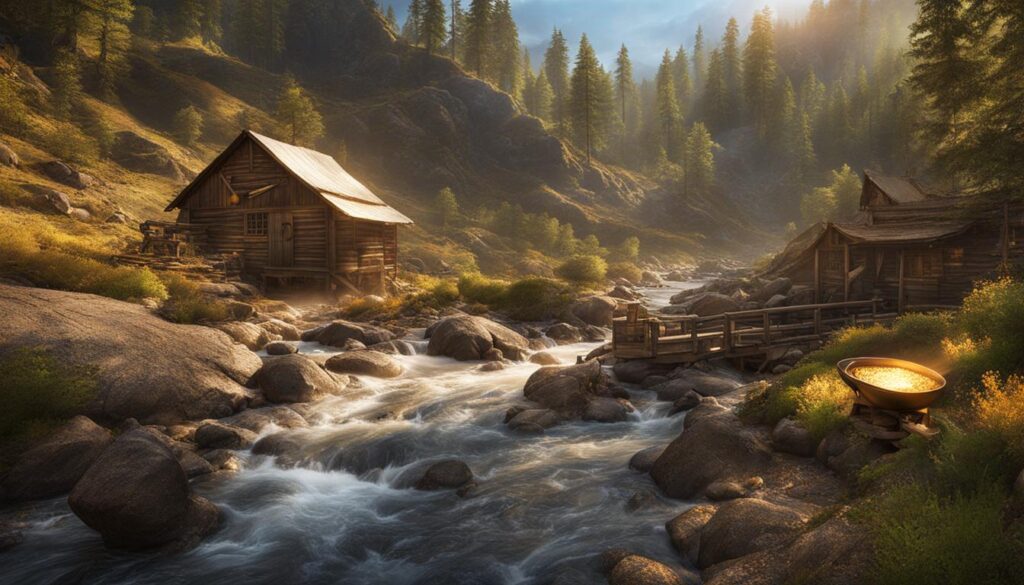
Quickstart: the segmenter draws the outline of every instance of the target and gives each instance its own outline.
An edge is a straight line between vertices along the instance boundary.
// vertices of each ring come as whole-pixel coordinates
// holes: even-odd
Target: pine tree
[[[689,59],[684,48],[680,45],[673,61],[673,75],[678,104],[682,115],[685,116],[689,110],[691,91],[692,93],[692,84],[689,73]]]
[[[489,73],[487,66],[490,59],[489,51],[491,34],[491,17],[493,9],[491,0],[471,0],[469,10],[466,16],[466,26],[463,61],[468,69],[478,77],[482,79]]]
[[[792,84],[789,78],[784,75],[778,78],[767,113],[767,140],[768,152],[776,156],[782,154],[782,161],[792,161],[790,148],[792,145],[789,140],[796,122],[796,99]]]
[[[402,29],[402,35],[410,44],[419,45],[422,41],[422,31],[426,0],[411,0],[407,13],[406,19]]]
[[[397,34],[399,30],[395,11],[392,5],[388,5],[385,18],[391,31]]]
[[[716,131],[726,128],[728,121],[728,93],[721,50],[715,49],[711,53],[707,70],[701,108],[702,115],[710,127]]]
[[[535,109],[530,112],[542,120],[551,120],[554,100],[554,93],[548,80],[546,71],[542,69],[536,78],[534,85],[534,105]]]
[[[693,53],[692,59],[693,63],[693,91],[694,95],[699,96],[703,94],[707,64],[705,43],[703,30],[701,26],[698,26],[695,37]]]
[[[813,68],[809,67],[807,73],[800,87],[799,106],[804,113],[808,115],[811,120],[815,121],[821,113],[826,101],[826,87],[816,76]]]
[[[591,161],[593,151],[603,146],[609,126],[609,108],[611,104],[611,93],[607,75],[602,69],[594,51],[588,40],[587,35],[582,34],[571,80],[570,105],[574,141],[586,153],[588,165]]]
[[[447,36],[447,19],[444,0],[423,0],[422,22],[419,31],[419,40],[430,55],[439,51],[444,46]]]
[[[464,17],[462,11],[460,0],[450,0],[449,27],[449,31],[448,29],[450,57],[453,61],[457,61],[458,57],[459,42],[461,41],[461,27],[460,22]]]
[[[325,133],[321,117],[312,101],[305,93],[292,76],[288,75],[286,79],[278,100],[276,115],[282,125],[290,143],[297,145],[310,145]]]
[[[567,112],[569,89],[569,64],[568,47],[562,34],[558,29],[554,29],[549,46],[545,54],[544,71],[553,94],[551,119],[555,124],[557,132],[563,137],[568,135],[569,125],[569,117]]]
[[[684,197],[694,195],[703,197],[708,195],[715,182],[715,171],[714,150],[715,146],[710,133],[703,123],[697,122],[691,128],[686,140],[686,152],[684,170]]]
[[[614,76],[615,97],[622,123],[622,140],[620,146],[624,156],[626,152],[626,139],[636,131],[636,104],[637,90],[633,75],[632,64],[627,47],[623,44],[617,56]]]
[[[57,52],[54,62],[53,86],[51,93],[51,103],[55,117],[61,120],[69,120],[75,108],[80,104],[82,90],[80,70],[77,55],[66,49]]]
[[[682,154],[680,146],[680,129],[682,122],[674,81],[672,57],[666,49],[656,77],[656,104],[661,145],[670,161],[681,162]]]
[[[528,48],[524,48],[522,54],[520,61],[520,74],[522,87],[520,99],[528,112],[533,113],[536,108],[536,98],[535,94],[536,86],[536,76],[533,70],[530,53]]]
[[[751,33],[747,40],[743,56],[744,92],[748,114],[763,144],[767,138],[770,103],[775,82],[777,68],[774,51],[774,35],[771,11],[766,7],[763,11],[756,13],[753,20]]]
[[[177,3],[177,33],[179,38],[190,38],[197,37],[201,34],[203,11],[202,0],[179,0]]]
[[[201,136],[204,123],[203,115],[194,106],[190,105],[179,110],[175,115],[173,121],[173,131],[175,136],[180,143],[188,147],[194,147]]]
[[[259,21],[261,41],[263,52],[262,61],[265,67],[272,68],[278,68],[285,49],[285,25],[289,0],[263,0],[262,13]]]
[[[511,8],[509,0],[496,0],[492,11],[491,58],[493,62],[491,67],[499,88],[513,97],[518,97],[521,84],[520,50],[518,30],[511,13]]]
[[[435,208],[438,213],[440,222],[442,226],[442,234],[447,237],[450,226],[454,224],[459,214],[459,207],[457,199],[454,192],[450,188],[446,187],[438,193],[435,203]]]
[[[739,26],[735,18],[730,18],[723,37],[721,53],[725,92],[724,116],[722,120],[729,124],[735,125],[740,119],[741,111],[743,83],[741,58],[739,46]]]
[[[133,6],[131,0],[92,0],[90,7],[98,22],[97,39],[99,47],[96,63],[96,70],[101,95],[106,98],[112,97],[117,78],[125,72],[125,56],[130,40],[128,25],[132,18]]]
[[[220,43],[223,37],[222,18],[222,4],[221,0],[204,0],[203,5],[203,10],[200,27],[200,34],[203,41],[207,43]]]
[[[928,106],[933,115],[927,129],[930,139],[937,145],[940,158],[959,149],[966,130],[965,116],[981,97],[985,85],[983,75],[986,66],[977,47],[981,34],[974,22],[968,16],[966,3],[956,0],[918,0],[918,18],[911,28],[911,56],[917,60],[910,80],[927,99]]]
[[[817,159],[812,138],[812,130],[809,116],[805,113],[799,113],[790,130],[789,148],[791,165],[795,171],[794,179],[799,186],[805,187],[810,183],[817,166]]]

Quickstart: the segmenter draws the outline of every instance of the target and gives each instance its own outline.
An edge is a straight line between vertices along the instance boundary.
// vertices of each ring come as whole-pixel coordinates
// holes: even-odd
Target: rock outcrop
[[[269,359],[257,373],[254,378],[266,399],[275,403],[295,403],[310,402],[326,395],[338,392],[344,388],[344,384],[311,359],[301,354],[292,354]]]
[[[632,408],[627,401],[623,400],[616,395],[608,377],[603,371],[598,360],[591,360],[580,364],[569,366],[552,366],[544,367],[532,374],[524,386],[524,394],[527,399],[555,413],[559,419],[579,419],[600,422],[619,422],[625,420]],[[509,419],[510,425],[521,415]]]
[[[614,298],[607,296],[591,296],[579,300],[573,305],[571,310],[574,315],[585,323],[590,325],[602,327],[611,327],[614,312],[618,305],[618,301]]]
[[[429,340],[427,354],[433,356],[448,356],[460,361],[484,360],[491,349],[499,349],[505,358],[516,360],[524,359],[527,354],[529,343],[525,337],[502,325],[481,317],[465,315],[461,315],[443,319],[426,330],[426,336]]]
[[[400,376],[404,370],[401,363],[385,353],[369,350],[343,352],[328,359],[325,366],[330,371],[342,374],[363,375],[381,378],[392,378]]]
[[[66,364],[85,369],[94,369],[99,388],[97,398],[87,411],[96,420],[113,422],[133,417],[144,423],[172,424],[184,421],[229,416],[245,404],[251,394],[245,386],[262,365],[258,357],[220,332],[204,327],[172,324],[154,316],[142,306],[87,294],[0,285],[0,354],[20,347],[41,347]]]
[[[699,555],[697,564],[701,569],[771,547],[793,538],[809,519],[807,515],[791,508],[757,499],[746,498],[733,500],[722,504],[701,530]]]
[[[98,532],[108,546],[116,548],[142,549],[163,546],[187,548],[218,527],[221,513],[209,501],[191,494],[185,473],[170,449],[149,431],[139,428],[119,436],[88,469],[69,496],[69,503],[72,510],[83,522]]]
[[[186,167],[176,161],[166,148],[131,131],[122,131],[115,134],[110,155],[112,160],[128,170],[159,175],[169,178],[182,185],[194,175]]]
[[[332,347],[344,347],[349,340],[355,340],[366,346],[387,342],[395,339],[395,334],[385,329],[364,324],[341,320],[337,320],[328,324],[303,332],[301,337],[301,341],[313,341]]]
[[[58,429],[51,435],[19,456],[0,484],[0,500],[20,501],[48,498],[69,492],[90,466],[113,440],[111,433],[84,416],[76,416]]]
[[[655,463],[651,471],[652,477],[665,494],[673,498],[690,499],[703,493],[707,486],[718,480],[742,481],[762,473],[770,463],[771,455],[762,438],[757,435],[755,430],[745,427],[736,415],[726,408],[709,403],[703,403],[688,413],[684,430],[666,449]]]

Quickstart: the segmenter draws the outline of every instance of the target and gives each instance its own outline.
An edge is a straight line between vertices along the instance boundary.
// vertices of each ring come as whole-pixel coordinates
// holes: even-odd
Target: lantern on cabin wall
[[[240,197],[237,193],[233,192],[232,192],[229,198],[229,205],[233,206],[237,206],[240,202]]]

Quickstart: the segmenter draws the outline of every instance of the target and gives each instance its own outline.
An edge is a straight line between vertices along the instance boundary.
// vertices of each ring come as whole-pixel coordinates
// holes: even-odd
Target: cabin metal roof
[[[241,135],[188,186],[178,196],[166,209],[170,211],[179,206],[187,199],[194,187],[202,181],[211,169],[217,166],[248,137],[261,147],[277,162],[297,179],[322,197],[324,201],[345,215],[358,219],[384,223],[407,224],[414,223],[411,219],[388,205],[359,181],[342,168],[334,158],[326,154],[303,147],[288,144],[246,129]]]

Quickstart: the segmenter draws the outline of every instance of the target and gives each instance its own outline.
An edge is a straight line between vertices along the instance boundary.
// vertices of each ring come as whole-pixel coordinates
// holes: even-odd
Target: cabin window
[[[957,266],[955,267],[963,266],[965,250],[961,246],[956,248],[947,248],[945,251],[945,264],[948,266]]]
[[[907,268],[907,276],[914,278],[925,278],[938,277],[942,276],[942,256],[940,251],[936,250],[907,252],[906,258]]]
[[[246,213],[245,236],[266,236],[268,233],[268,215],[266,212]]]

